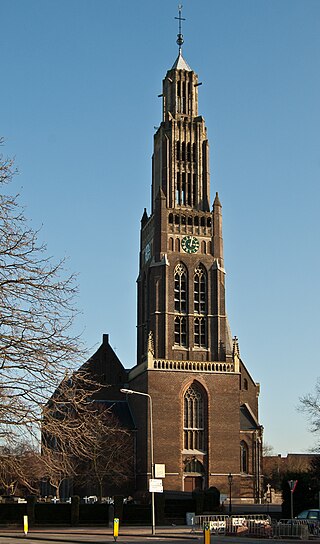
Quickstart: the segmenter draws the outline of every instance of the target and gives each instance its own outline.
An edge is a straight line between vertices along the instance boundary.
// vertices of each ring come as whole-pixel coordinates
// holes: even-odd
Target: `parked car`
[[[305,510],[300,513],[295,517],[298,519],[305,519],[315,521],[319,521],[320,523],[320,509],[308,509],[310,510]]]
[[[308,509],[310,510],[305,510],[300,513],[296,516],[297,523],[306,523],[308,526],[309,533],[315,536],[319,536],[320,534],[320,509]]]

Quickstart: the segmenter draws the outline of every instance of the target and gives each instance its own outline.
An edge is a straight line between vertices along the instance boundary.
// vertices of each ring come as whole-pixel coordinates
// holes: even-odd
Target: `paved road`
[[[94,543],[101,544],[106,544],[114,542],[112,531],[106,528],[90,528],[77,529],[71,528],[31,530],[26,537],[22,531],[12,530],[4,530],[0,529],[0,544],[20,544],[24,541],[28,544],[90,544]],[[201,533],[192,533],[188,527],[168,528],[158,528],[155,536],[151,535],[150,528],[143,527],[129,528],[124,527],[117,539],[117,544],[150,544],[160,542],[165,542],[165,544],[203,544],[203,537]],[[233,543],[252,544],[260,544],[266,539],[261,539],[231,536],[211,535],[211,544]],[[292,539],[286,540],[281,538],[281,544],[288,543],[293,543]],[[310,540],[307,541],[299,540],[299,544],[306,542],[310,543]],[[320,538],[312,541],[320,544]]]

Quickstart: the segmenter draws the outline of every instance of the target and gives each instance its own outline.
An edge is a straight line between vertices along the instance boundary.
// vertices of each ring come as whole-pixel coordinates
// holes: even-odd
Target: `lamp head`
[[[133,390],[129,389],[121,388],[120,391],[121,393],[128,394],[133,394],[134,392]]]

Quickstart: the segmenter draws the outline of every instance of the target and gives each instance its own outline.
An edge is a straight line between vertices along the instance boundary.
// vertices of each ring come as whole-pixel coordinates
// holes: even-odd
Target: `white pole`
[[[150,405],[150,450],[151,472],[151,479],[154,479],[154,453],[153,430],[153,416],[152,399],[150,395],[146,393],[141,392],[129,389],[123,388],[119,391],[125,394],[134,394],[148,397]],[[152,520],[152,535],[156,535],[155,512],[155,508],[154,493],[152,490],[151,494],[151,498]]]
[[[150,404],[150,438],[151,460],[151,478],[154,479],[154,453],[153,432],[153,415],[152,400],[151,395],[147,394]],[[156,531],[155,526],[155,502],[154,493],[152,490],[151,495],[152,517],[152,535],[155,535]]]

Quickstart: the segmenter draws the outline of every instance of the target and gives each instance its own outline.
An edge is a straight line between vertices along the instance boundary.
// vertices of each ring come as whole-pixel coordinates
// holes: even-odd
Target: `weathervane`
[[[181,51],[182,45],[184,42],[183,35],[181,31],[181,22],[186,20],[181,16],[182,10],[182,4],[179,4],[178,7],[179,12],[179,16],[174,18],[179,21],[179,32],[177,36],[177,40],[176,41],[179,47],[179,54]]]

